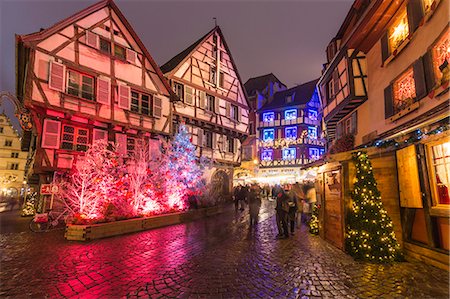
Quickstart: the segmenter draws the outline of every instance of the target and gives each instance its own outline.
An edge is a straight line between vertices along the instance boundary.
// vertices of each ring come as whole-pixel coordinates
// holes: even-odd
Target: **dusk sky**
[[[161,65],[190,45],[214,27],[213,17],[216,17],[224,35],[243,81],[272,72],[289,87],[320,77],[322,65],[325,61],[325,49],[328,43],[337,32],[353,2],[352,0],[334,0],[254,1],[199,1],[181,0],[173,1],[115,0],[118,6],[132,25],[156,62]],[[0,90],[15,93],[15,55],[14,34],[28,34],[50,26],[98,1],[78,1],[0,0]]]

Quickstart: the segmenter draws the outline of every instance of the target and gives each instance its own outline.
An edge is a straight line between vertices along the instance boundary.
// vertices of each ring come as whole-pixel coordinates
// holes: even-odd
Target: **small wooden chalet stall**
[[[356,177],[356,171],[355,166],[352,160],[352,151],[332,155],[327,158],[325,163],[320,166],[317,175],[316,182],[317,204],[320,204],[319,215],[319,235],[324,239],[328,241],[339,249],[345,250],[346,224],[346,213],[351,207],[352,200],[350,195],[353,188],[353,183]],[[394,230],[398,242],[402,246],[403,242],[400,212],[397,187],[398,183],[396,168],[396,160],[395,153],[375,148],[366,148],[367,152],[371,161],[375,178],[378,184],[377,186],[381,193],[381,199],[385,208],[393,222]]]
[[[136,144],[141,140],[145,140],[153,154],[157,154],[155,144],[160,136],[170,136],[171,129],[170,99],[172,95],[171,90],[160,70],[135,32],[113,1],[103,0],[59,22],[53,26],[35,33],[16,36],[17,58],[17,97],[31,113],[33,124],[33,131],[27,132],[23,139],[22,150],[30,150],[30,156],[34,157],[33,174],[39,176],[39,184],[46,184],[52,182],[54,173],[69,171],[77,160],[95,140],[103,139],[115,143],[119,152],[125,156],[133,152]]]

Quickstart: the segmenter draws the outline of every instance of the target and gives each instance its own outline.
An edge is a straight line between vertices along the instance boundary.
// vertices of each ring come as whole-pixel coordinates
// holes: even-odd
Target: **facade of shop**
[[[232,187],[234,167],[239,166],[241,162],[241,156],[242,144],[248,135],[249,114],[250,110],[244,87],[229,49],[220,28],[217,26],[183,51],[161,66],[161,69],[169,81],[172,88],[179,99],[172,104],[172,118],[175,130],[180,123],[184,123],[192,135],[192,142],[197,148],[197,156],[209,158],[212,162],[211,167],[205,175],[206,182],[211,182],[211,188],[221,194],[229,195]]]
[[[329,147],[345,152],[340,154],[330,155],[320,169],[318,184],[323,205],[321,212],[321,235],[341,248],[345,237],[345,214],[351,200],[347,195],[352,188],[354,169],[349,150],[366,150],[372,160],[375,175],[384,205],[393,221],[396,236],[407,254],[448,270],[449,262],[449,218],[450,214],[449,197],[450,141],[448,127],[449,94],[448,90],[449,70],[449,36],[448,21],[449,1],[410,0],[406,1],[355,1],[337,36],[331,42],[327,50],[328,60],[318,86],[320,92]],[[347,73],[339,69],[341,58],[349,55],[354,58],[346,61]],[[341,90],[346,84],[342,82],[341,77],[347,78],[349,90],[340,95]]]
[[[69,171],[77,160],[95,140],[102,139],[116,143],[118,151],[125,156],[133,152],[136,143],[145,140],[151,153],[159,150],[159,137],[169,137],[171,130],[170,88],[162,73],[133,29],[113,1],[106,0],[97,3],[67,18],[48,28],[35,33],[16,36],[17,58],[17,97],[31,113],[33,127],[23,139],[22,148],[30,151],[30,157],[34,157],[30,177],[36,185],[52,183],[55,171],[62,172]]]
[[[324,143],[321,130],[321,116],[319,99],[316,87],[317,79],[301,85],[275,93],[272,100],[263,105],[257,112],[258,126],[258,145],[259,167],[258,177],[260,181],[272,184],[279,183],[293,183],[301,180],[301,166],[320,159],[324,152]]]

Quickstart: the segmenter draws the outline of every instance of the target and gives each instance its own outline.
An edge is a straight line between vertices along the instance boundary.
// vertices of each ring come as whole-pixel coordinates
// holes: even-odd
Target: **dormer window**
[[[267,112],[263,113],[263,122],[273,122],[274,120],[274,112]]]
[[[404,8],[400,14],[396,17],[396,21],[391,25],[388,31],[389,47],[391,53],[395,51],[407,38],[409,34],[409,28],[407,12],[406,8]]]
[[[297,110],[295,109],[288,109],[290,110],[286,110],[284,114],[285,114],[285,120],[293,120],[297,118]]]

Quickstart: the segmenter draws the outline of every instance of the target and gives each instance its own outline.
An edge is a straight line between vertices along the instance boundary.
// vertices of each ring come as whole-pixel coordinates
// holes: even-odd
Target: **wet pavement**
[[[305,226],[288,239],[278,240],[271,203],[266,203],[257,226],[249,228],[248,212],[229,212],[202,220],[143,232],[83,243],[64,241],[62,230],[39,234],[28,232],[2,232],[0,239],[1,257],[0,298],[171,298],[376,298],[449,298],[449,273],[420,262],[407,262],[390,265],[379,265],[353,261],[350,257],[318,237],[309,235]]]

